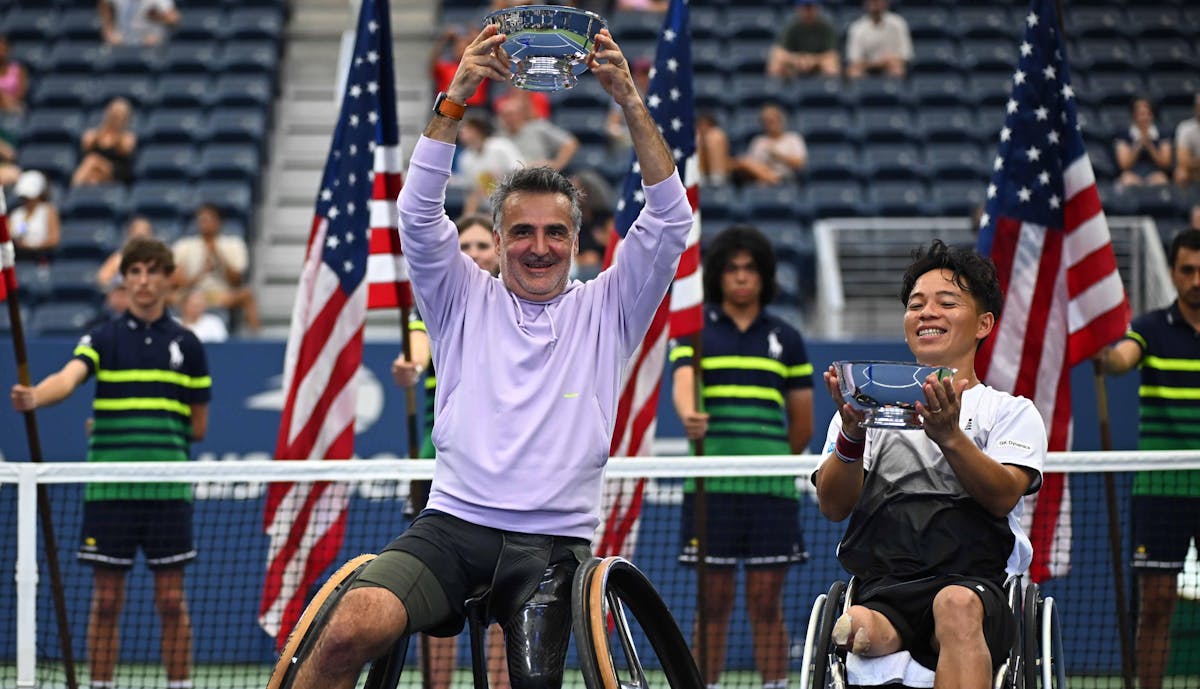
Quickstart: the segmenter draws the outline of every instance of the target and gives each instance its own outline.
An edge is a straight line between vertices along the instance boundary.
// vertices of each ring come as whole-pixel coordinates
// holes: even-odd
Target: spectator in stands
[[[1097,355],[1106,373],[1118,376],[1140,367],[1140,419],[1139,450],[1200,450],[1200,437],[1191,421],[1200,415],[1200,354],[1197,344],[1200,339],[1200,229],[1187,229],[1174,236],[1169,253],[1170,276],[1177,291],[1177,299],[1167,307],[1148,312],[1134,319],[1126,336]],[[1137,575],[1138,607],[1136,665],[1141,689],[1161,689],[1170,653],[1170,628],[1177,597],[1177,576],[1182,571],[1200,512],[1200,472],[1194,470],[1142,472],[1135,475],[1131,510],[1134,536],[1132,566]]]
[[[846,44],[847,77],[858,78],[870,73],[876,73],[899,78],[905,76],[907,64],[913,57],[912,41],[907,22],[899,15],[888,11],[888,0],[865,0],[866,14],[853,22],[848,29]]]
[[[435,93],[445,91],[454,76],[466,46],[470,44],[473,36],[457,27],[451,26],[446,28],[435,42],[430,53],[429,70]],[[489,96],[489,82],[482,82],[478,89],[468,100],[466,104],[470,106],[481,106],[487,104]]]
[[[1194,116],[1180,123],[1177,127],[1175,137],[1175,154],[1176,158],[1175,181],[1179,186],[1200,185],[1200,92],[1194,95]]]
[[[0,186],[7,186],[15,184],[22,171],[20,166],[17,162],[17,151],[11,143],[2,137],[4,133],[0,131]]]
[[[764,309],[776,295],[775,272],[776,260],[770,241],[752,225],[735,225],[718,234],[709,249],[703,266],[705,313],[700,362],[691,343],[672,342],[672,400],[689,440],[704,440],[706,453],[714,455],[783,455],[804,453],[813,432],[812,370],[801,333]],[[789,645],[782,607],[782,591],[789,566],[807,560],[799,523],[800,496],[794,477],[745,477],[707,479],[707,532],[704,587],[705,627],[694,629],[694,645],[708,644],[697,656],[707,659],[701,673],[708,687],[717,686],[724,666],[727,633],[736,593],[737,563],[744,564],[746,605],[755,646],[754,655],[764,689],[785,689],[788,683]],[[685,482],[680,563],[695,565],[698,558],[694,481]],[[704,401],[704,412],[697,407],[698,394]]]
[[[497,104],[497,113],[505,133],[521,153],[522,162],[528,167],[548,166],[557,171],[563,170],[572,159],[579,147],[579,142],[571,133],[546,120],[535,118],[532,113],[530,103],[525,98],[509,98]]]
[[[222,234],[222,219],[219,208],[212,204],[203,204],[196,210],[195,217],[197,236],[184,237],[176,241],[173,248],[178,269],[175,274],[175,285],[182,290],[198,289],[205,295],[209,308],[239,310],[251,332],[258,332],[260,325],[257,302],[253,291],[244,282],[249,259],[247,245],[242,237]]]
[[[121,278],[120,267],[123,251],[123,247],[113,251],[98,270],[96,275],[97,283],[100,289],[105,292],[120,284]],[[142,237],[151,238],[155,236],[153,228],[148,218],[139,215],[130,219],[126,226],[124,239],[125,243],[136,237]]]
[[[798,133],[787,129],[786,114],[780,105],[768,103],[761,107],[760,114],[763,132],[753,137],[746,153],[733,162],[733,173],[736,180],[758,184],[771,185],[794,182],[805,167],[807,160],[807,149],[803,137]]]
[[[615,415],[623,365],[636,349],[672,281],[692,225],[692,213],[671,153],[633,83],[626,58],[605,28],[597,33],[587,72],[625,111],[642,171],[645,205],[626,240],[614,271],[585,285],[567,280],[582,215],[576,190],[560,173],[546,167],[519,169],[497,187],[492,226],[499,248],[500,278],[492,278],[460,253],[454,225],[446,218],[443,199],[464,102],[482,79],[507,80],[507,67],[497,50],[504,38],[489,24],[473,42],[413,152],[409,173],[398,201],[401,231],[413,289],[421,306],[438,369],[437,417],[434,432],[438,466],[427,509],[375,559],[366,564],[295,669],[295,689],[351,686],[365,663],[390,648],[402,634],[462,628],[465,600],[477,587],[493,585],[489,610],[502,616],[513,689],[561,687],[569,637],[572,582],[579,564],[589,559],[610,439],[606,421]]]
[[[605,124],[605,131],[610,149],[614,154],[627,155],[632,145],[627,127],[621,112],[617,107],[610,105]],[[639,91],[644,97],[649,86],[650,74],[652,63],[648,58],[634,58],[631,63],[631,71]]]
[[[228,338],[228,330],[224,320],[218,315],[209,311],[206,297],[200,290],[194,289],[187,292],[180,301],[179,320],[182,325],[193,332],[201,342],[225,342]]]
[[[18,257],[32,259],[48,260],[61,241],[60,214],[50,197],[50,189],[45,176],[37,170],[28,170],[21,173],[14,188],[14,193],[22,203],[9,214],[10,229]]]
[[[1117,183],[1122,186],[1164,185],[1169,184],[1172,156],[1171,144],[1168,138],[1162,137],[1154,122],[1154,110],[1148,99],[1139,97],[1133,100],[1131,107],[1131,123],[1127,131],[1118,134],[1115,143],[1116,160],[1121,173]]]
[[[102,39],[109,45],[153,46],[162,44],[165,40],[167,28],[177,25],[180,20],[180,15],[173,0],[99,0],[99,9]]]
[[[1195,230],[1200,230],[1200,204],[1196,204],[1191,207],[1189,215],[1189,220],[1188,229]]]
[[[456,175],[469,191],[464,204],[464,214],[473,214],[479,212],[490,212],[489,196],[499,180],[512,171],[521,167],[521,153],[509,138],[495,135],[492,122],[486,117],[467,117],[459,131],[458,171]]]
[[[778,78],[787,79],[810,74],[818,74],[824,76],[839,76],[840,66],[837,50],[838,44],[837,32],[831,21],[821,12],[819,0],[797,0],[795,14],[785,26],[769,53],[767,67],[768,75]]]
[[[122,317],[104,322],[81,339],[71,360],[33,387],[14,385],[11,392],[12,407],[23,412],[63,402],[91,376],[105,374],[111,377],[96,386],[87,457],[88,462],[115,462],[141,459],[188,461],[192,442],[203,439],[206,434],[211,383],[203,347],[193,334],[174,321],[166,311],[173,261],[170,249],[156,239],[138,238],[126,244],[121,268],[130,303]],[[119,621],[125,598],[126,576],[140,548],[154,577],[154,597],[161,624],[162,657],[169,687],[190,687],[192,633],[184,589],[184,565],[197,556],[193,545],[191,488],[187,483],[137,484],[105,483],[86,487],[79,559],[93,567],[93,585],[87,640],[92,687],[112,687],[118,655]]]
[[[572,183],[582,192],[582,214],[579,238],[579,248],[574,263],[575,278],[584,281],[594,278],[602,268],[609,236],[614,227],[615,191],[606,179],[596,171],[591,169],[581,169],[571,176]]]
[[[539,119],[550,119],[552,112],[551,103],[547,93],[521,89],[507,84],[495,98],[493,106],[494,111],[498,114],[506,102],[515,99],[525,102],[532,117]]]
[[[10,48],[7,36],[0,34],[0,112],[19,113],[23,112],[25,108],[25,99],[28,88],[28,77],[26,67],[10,58]]]
[[[669,0],[616,0],[616,9],[619,11],[637,11],[663,13],[666,12],[670,4]]]
[[[1031,401],[982,385],[973,366],[978,343],[991,334],[1004,299],[993,264],[973,251],[952,248],[937,240],[906,269],[901,288],[904,336],[915,360],[925,365],[951,368],[953,375],[929,374],[923,385],[925,401],[915,405],[923,430],[898,430],[863,426],[864,415],[842,399],[836,366],[829,366],[823,380],[838,409],[828,425],[823,459],[813,476],[820,512],[832,521],[850,520],[836,552],[839,562],[857,579],[854,603],[834,624],[833,641],[860,656],[884,656],[906,649],[919,664],[935,670],[935,686],[974,689],[991,688],[993,671],[1007,659],[1017,630],[1002,587],[1008,578],[1028,569],[1033,550],[1020,525],[1025,495],[1038,491],[1047,447],[1045,424]]]
[[[132,107],[129,101],[123,98],[113,98],[106,107],[100,126],[85,131],[81,139],[82,158],[72,177],[72,186],[95,185],[116,183],[127,184],[131,183],[133,158],[137,143],[136,135],[131,130]]]
[[[436,459],[431,433],[434,422],[434,398],[436,394],[436,378],[433,366],[428,334],[419,313],[414,311],[408,324],[412,359],[406,358],[402,350],[392,364],[393,380],[402,388],[413,388],[424,373],[426,377],[425,397],[424,438],[420,455],[421,459]],[[475,262],[478,267],[494,277],[499,273],[499,257],[489,216],[475,214],[461,216],[456,222],[460,250]],[[431,689],[449,689],[456,662],[458,638],[429,636],[430,675]],[[487,646],[489,685],[492,689],[509,689],[508,671],[505,656],[503,632],[499,624],[492,623],[487,634]],[[410,487],[410,503],[407,510],[413,517],[424,509],[429,493],[429,482],[414,482]]]
[[[702,186],[720,186],[727,183],[733,166],[728,136],[717,120],[716,114],[708,110],[701,110],[696,117],[697,149]]]

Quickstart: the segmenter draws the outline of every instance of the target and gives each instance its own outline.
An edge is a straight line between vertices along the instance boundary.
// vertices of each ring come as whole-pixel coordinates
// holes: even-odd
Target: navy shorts
[[[149,569],[160,569],[181,566],[197,557],[193,541],[193,504],[185,500],[101,500],[85,501],[80,546],[77,556],[79,560],[99,565],[126,569],[132,567],[137,550],[141,547]]]
[[[1016,623],[1004,592],[994,583],[985,579],[962,577],[930,577],[925,579],[882,587],[865,593],[854,602],[881,614],[891,622],[901,639],[902,647],[909,651],[914,660],[931,669],[936,668],[938,657],[932,646],[935,629],[933,613],[933,600],[942,589],[951,585],[961,585],[974,591],[982,601],[984,610],[983,631],[995,670],[1008,656],[1017,638]]]
[[[735,567],[740,560],[748,567],[778,567],[804,562],[808,559],[799,522],[799,501],[791,498],[749,493],[708,493],[707,498],[708,507],[706,564],[717,567]],[[685,493],[682,510],[682,551],[678,559],[682,564],[695,564],[697,560],[697,543],[694,524],[695,510],[693,493]]]
[[[1132,503],[1133,543],[1132,566],[1137,569],[1173,573],[1182,571],[1190,542],[1195,538],[1200,544],[1200,498],[1161,496],[1134,496]]]

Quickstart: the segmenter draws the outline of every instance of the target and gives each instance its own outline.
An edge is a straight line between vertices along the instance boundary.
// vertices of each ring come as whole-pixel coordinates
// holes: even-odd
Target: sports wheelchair
[[[1053,597],[1043,596],[1037,583],[1030,583],[1022,589],[1022,577],[1014,576],[1006,583],[1005,593],[1016,624],[1017,636],[1007,658],[993,678],[993,689],[1063,689],[1067,687],[1059,614]],[[839,581],[833,583],[828,592],[817,596],[810,614],[802,658],[800,689],[842,689],[865,686],[855,672],[856,662],[871,663],[883,662],[892,657],[847,660],[847,652],[836,647],[831,638],[835,622],[851,605],[855,581]],[[910,659],[899,683],[892,682],[888,687],[922,689],[933,686],[934,672]]]
[[[645,636],[658,659],[670,689],[704,689],[704,683],[684,637],[667,606],[647,577],[631,563],[619,557],[592,560],[577,568],[572,587],[572,623],[582,675],[587,689],[646,689],[649,685],[643,664],[638,656],[635,629]],[[272,673],[267,689],[290,689],[300,662],[306,658],[336,605],[374,555],[366,554],[350,560],[332,575],[313,598],[292,631]],[[489,622],[486,590],[466,602],[474,689],[488,689],[483,636]],[[409,635],[403,635],[388,652],[370,664],[364,689],[393,689],[398,686],[408,650]],[[611,637],[617,637],[620,653],[614,653]],[[627,611],[638,624],[631,625]]]

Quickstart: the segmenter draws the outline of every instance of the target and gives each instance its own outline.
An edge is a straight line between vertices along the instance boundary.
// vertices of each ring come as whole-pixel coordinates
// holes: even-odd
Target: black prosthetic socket
[[[504,626],[508,664],[512,689],[560,689],[563,680],[564,666],[571,631],[571,592],[574,573],[579,564],[573,559],[553,563],[546,567],[533,593]]]

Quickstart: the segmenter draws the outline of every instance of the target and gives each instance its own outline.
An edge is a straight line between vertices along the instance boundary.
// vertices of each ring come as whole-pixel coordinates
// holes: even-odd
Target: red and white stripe
[[[406,261],[402,254],[398,225],[399,221],[396,200],[402,187],[402,169],[401,152],[398,146],[379,146],[375,149],[373,190],[370,205],[370,244],[367,269],[368,291],[368,309],[387,308],[408,308],[412,306],[413,300]]]
[[[693,215],[693,225],[671,289],[660,305],[643,340],[624,371],[610,451],[611,457],[651,455],[656,429],[656,416],[669,339],[693,334],[699,331],[702,324],[702,289],[699,252],[700,220],[698,188],[695,182],[699,178],[697,157],[693,154],[686,163],[683,178]],[[644,479],[616,479],[606,482],[602,496],[600,531],[595,539],[597,556],[620,555],[631,558],[635,549],[644,489]],[[616,256],[615,249],[611,246],[607,255]]]
[[[17,286],[15,271],[15,249],[8,226],[6,201],[3,192],[0,190],[0,301],[5,300],[10,292],[15,293]]]
[[[1112,249],[1111,238],[1087,155],[1074,160],[1064,172],[1064,230],[998,217],[991,251],[1005,296],[1001,318],[992,336],[981,345],[976,364],[978,375],[990,385],[1032,399],[1048,427],[1049,451],[1063,451],[1070,447],[1071,429],[1070,369],[1088,359],[1107,344],[1121,338],[1129,323],[1129,308]],[[1047,475],[1036,504],[1026,506],[1033,513],[1030,535],[1034,548],[1033,581],[1067,573],[1071,536],[1069,487],[1063,475]]]

